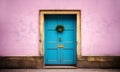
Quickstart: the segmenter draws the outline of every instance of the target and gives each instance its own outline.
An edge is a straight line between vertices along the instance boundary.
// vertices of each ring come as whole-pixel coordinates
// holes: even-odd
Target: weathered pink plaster
[[[120,56],[120,0],[0,0],[0,56],[39,56],[39,10],[45,9],[60,10],[70,10],[74,9],[81,10],[81,16],[82,40],[82,47],[81,45],[82,55],[85,56]]]

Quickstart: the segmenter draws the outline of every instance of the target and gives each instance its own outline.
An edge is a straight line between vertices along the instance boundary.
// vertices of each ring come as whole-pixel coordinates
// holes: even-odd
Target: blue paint
[[[76,15],[45,15],[45,17],[44,15],[45,19],[44,23],[45,21],[44,28],[45,32],[44,35],[45,33],[44,37],[45,35],[44,40],[44,64],[60,65],[69,65],[76,64]],[[56,30],[56,26],[60,24],[64,26],[64,31],[62,33],[58,33]],[[57,45],[60,44],[64,45],[64,48],[58,48]],[[61,39],[61,40],[58,39],[62,38]]]

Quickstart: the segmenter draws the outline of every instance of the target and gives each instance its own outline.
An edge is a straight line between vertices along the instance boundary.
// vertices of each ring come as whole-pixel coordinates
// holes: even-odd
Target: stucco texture
[[[39,10],[75,10],[81,10],[81,55],[84,56],[120,56],[120,10],[120,0],[0,0],[0,56],[39,56],[39,48],[40,50],[39,41]]]

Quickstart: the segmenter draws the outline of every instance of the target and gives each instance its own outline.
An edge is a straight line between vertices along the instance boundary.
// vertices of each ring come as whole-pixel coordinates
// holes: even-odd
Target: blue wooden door
[[[50,15],[52,14],[48,15],[50,14],[43,16],[45,17],[44,20],[44,31],[45,31],[44,35],[45,33],[44,38],[44,64],[49,65],[72,65],[76,64],[76,15],[68,14],[70,15]],[[56,29],[57,25],[63,25],[64,27],[64,31],[61,33],[57,32]],[[60,45],[64,46],[61,48],[59,48],[59,44]]]

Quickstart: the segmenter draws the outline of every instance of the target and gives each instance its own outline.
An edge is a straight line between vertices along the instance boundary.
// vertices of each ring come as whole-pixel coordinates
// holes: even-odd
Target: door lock
[[[62,39],[60,38],[62,37],[59,37],[59,41],[60,43]]]

